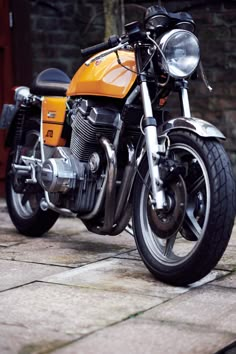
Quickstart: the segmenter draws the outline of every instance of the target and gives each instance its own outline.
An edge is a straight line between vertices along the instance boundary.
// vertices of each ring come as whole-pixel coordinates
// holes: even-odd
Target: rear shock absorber
[[[15,134],[14,141],[15,145],[20,145],[24,130],[24,125],[27,113],[27,112],[29,109],[28,105],[24,103],[22,103],[17,113],[16,119]]]

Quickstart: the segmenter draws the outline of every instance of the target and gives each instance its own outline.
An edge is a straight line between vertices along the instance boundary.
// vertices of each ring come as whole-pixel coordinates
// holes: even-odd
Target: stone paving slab
[[[236,220],[235,218],[235,222],[234,226],[229,242],[229,246],[236,246]]]
[[[54,234],[53,232],[49,232],[45,237],[37,238],[27,238],[22,235],[21,242],[19,238],[13,239],[13,245],[9,244],[10,240],[6,235],[0,236],[0,244],[7,240],[7,245],[12,247],[4,247],[0,248],[0,259],[11,259],[20,261],[42,263],[55,265],[75,267],[83,265],[87,263],[93,262],[123,253],[131,250],[135,248],[134,240],[129,234],[124,233],[116,237],[104,236],[96,235],[84,230],[74,235],[62,234]],[[68,231],[66,225],[64,230]],[[79,220],[77,224],[81,224]]]
[[[201,288],[194,289],[190,292],[184,294],[180,297],[174,299],[151,311],[148,311],[144,314],[139,316],[146,319],[163,321],[167,321],[173,323],[183,323],[191,325],[196,325],[204,327],[206,331],[210,330],[236,334],[236,289],[230,289],[221,287],[219,286],[207,285]]]
[[[105,329],[88,336],[52,352],[54,354],[76,354],[80,353],[87,354],[122,354],[177,354],[212,354],[234,340],[234,335],[210,330],[208,331],[198,326],[189,326],[189,325],[164,322],[158,321],[158,318],[155,322],[148,320],[141,320],[137,317]]]
[[[70,218],[60,218],[51,230],[43,238],[27,238],[17,233],[6,211],[5,204],[0,198],[0,291],[0,354],[90,354],[122,353],[126,354],[213,353],[236,340],[236,289],[235,284],[236,256],[236,224],[228,247],[222,259],[214,270],[205,278],[191,286],[184,288],[172,287],[156,281],[143,264],[136,249],[133,237],[125,232],[116,237],[101,236],[90,233],[79,220]]]
[[[9,247],[24,242],[28,242],[30,239],[26,237],[24,237],[14,230],[12,230],[12,231],[1,228],[0,229],[0,248],[3,247]]]
[[[77,234],[80,232],[87,231],[86,227],[78,218],[74,217],[66,217],[60,216],[56,222],[50,230],[50,232],[61,234],[62,233],[68,235]]]
[[[212,282],[212,285],[223,286],[223,287],[234,288],[236,292],[236,271],[226,276],[221,279],[215,280],[217,281]],[[236,312],[236,307],[235,310]]]
[[[160,304],[164,300],[157,297],[143,296],[133,294],[105,291],[52,284],[40,283],[35,283],[0,293],[0,354],[21,353],[44,353],[45,346],[50,345],[55,341],[61,343],[65,341],[67,342],[115,323]],[[37,350],[26,351],[26,347],[37,348]]]
[[[223,256],[216,266],[217,269],[221,269],[231,271],[236,270],[236,256],[235,258],[236,252],[236,246],[233,246],[229,245],[226,250]]]
[[[142,262],[130,259],[118,259],[116,258],[94,263],[75,269],[70,270],[44,278],[43,281],[48,282],[78,286],[113,291],[126,292],[145,295],[162,297],[166,299],[172,298],[178,295],[189,291],[192,287],[173,287],[156,280],[146,268]],[[225,272],[219,271],[212,271],[209,275],[200,281],[191,286],[196,287],[213,280],[226,274]]]
[[[216,269],[230,271],[236,270],[236,256],[235,258],[236,250],[236,245],[234,245],[234,239],[236,239],[236,235],[233,235],[232,239],[227,248],[223,256],[218,263],[216,267]],[[141,260],[140,256],[137,250],[136,248],[136,250],[128,252],[124,254],[118,255],[115,257],[120,258],[138,260],[142,261]]]
[[[235,258],[236,252],[236,247],[234,246],[229,245],[226,250],[223,256],[218,263],[215,268],[219,270],[231,271],[236,270],[236,256]],[[125,259],[130,259],[140,261],[142,261],[139,254],[137,248],[136,250],[128,252],[115,256],[116,258]]]
[[[0,291],[23,285],[40,279],[50,274],[52,275],[66,270],[69,268],[53,266],[36,264],[32,263],[28,263],[13,261],[4,260],[0,260]]]
[[[0,211],[4,210],[2,209],[6,210],[6,203],[4,198],[0,198]]]
[[[59,218],[52,228],[51,228],[49,232],[50,234],[67,235],[79,235],[83,234],[83,232],[87,233],[88,232],[86,227],[80,219],[73,217],[59,217]],[[107,239],[108,238],[116,240],[120,238],[121,237],[127,238],[127,240],[131,240],[132,244],[134,244],[134,239],[131,235],[124,231],[117,236],[109,236],[97,235],[98,238],[103,238]]]
[[[10,217],[6,209],[7,208],[0,208],[0,222],[1,228],[14,229],[14,226],[11,221]]]
[[[7,247],[23,242],[27,242],[27,238],[20,234],[18,232],[12,223],[9,215],[6,211],[6,208],[3,208],[3,199],[0,199],[0,248],[3,247]]]
[[[126,254],[117,255],[116,258],[129,259],[131,259],[141,261],[141,259],[137,249],[134,250],[129,252],[124,253]]]

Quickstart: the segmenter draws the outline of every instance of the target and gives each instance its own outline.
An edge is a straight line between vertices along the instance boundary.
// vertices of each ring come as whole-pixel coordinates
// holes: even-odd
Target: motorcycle
[[[125,34],[120,37],[113,35],[107,41],[82,50],[82,54],[86,59],[71,80],[63,71],[52,67],[39,73],[30,88],[22,86],[15,89],[15,101],[13,105],[4,105],[2,118],[9,126],[6,144],[10,149],[6,178],[6,198],[9,214],[17,230],[24,235],[34,237],[41,236],[53,226],[60,214],[78,217],[91,232],[101,235],[118,235],[129,226],[132,218],[132,229],[139,254],[147,268],[157,279],[173,285],[182,286],[195,282],[208,274],[218,262],[226,249],[233,227],[235,212],[235,185],[231,165],[221,142],[225,137],[217,128],[208,122],[191,116],[188,94],[188,81],[193,79],[200,65],[200,55],[199,42],[195,33],[195,24],[189,13],[169,13],[165,8],[155,5],[147,8],[143,23],[133,22],[125,25]],[[181,111],[181,117],[172,117],[165,109],[171,92],[178,92]]]

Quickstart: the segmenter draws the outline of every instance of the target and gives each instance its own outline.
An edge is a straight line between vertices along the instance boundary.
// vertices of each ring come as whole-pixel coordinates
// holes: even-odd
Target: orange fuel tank
[[[67,91],[67,96],[88,95],[103,96],[123,99],[125,97],[134,83],[137,76],[135,72],[136,70],[134,53],[130,51],[123,51],[119,51],[119,57],[122,64],[131,70],[128,70],[119,64],[118,65],[116,54],[112,53],[102,58],[95,61],[88,66],[84,63],[76,73],[71,82]]]

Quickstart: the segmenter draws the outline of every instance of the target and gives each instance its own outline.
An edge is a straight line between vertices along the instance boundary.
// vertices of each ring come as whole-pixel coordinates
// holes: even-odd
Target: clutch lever
[[[122,48],[129,43],[127,42],[123,43],[120,43],[116,46],[112,48],[106,50],[92,58],[87,60],[85,63],[86,66],[88,66],[95,61],[100,59],[110,54],[111,53],[116,51]]]

